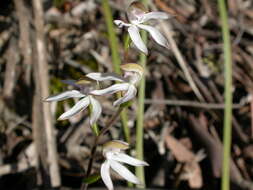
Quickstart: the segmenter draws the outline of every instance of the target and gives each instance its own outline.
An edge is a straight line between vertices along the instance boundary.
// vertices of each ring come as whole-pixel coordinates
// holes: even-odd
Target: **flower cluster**
[[[62,81],[74,87],[76,89],[66,91],[59,94],[48,97],[45,101],[49,102],[54,101],[61,101],[70,98],[81,98],[72,108],[62,114],[58,119],[61,120],[67,119],[73,116],[89,107],[89,114],[90,126],[94,126],[102,113],[102,107],[100,103],[96,98],[100,96],[110,95],[121,91],[121,96],[117,100],[113,102],[113,106],[119,106],[122,104],[132,100],[137,94],[137,86],[144,74],[144,70],[142,66],[135,63],[127,63],[120,66],[123,72],[123,76],[113,73],[90,73],[78,81]],[[140,2],[134,1],[128,8],[127,13],[129,24],[120,20],[115,20],[114,23],[121,28],[122,27],[127,27],[129,35],[134,45],[143,53],[148,54],[147,48],[140,35],[139,30],[140,29],[146,30],[159,45],[168,48],[168,44],[167,40],[155,27],[145,24],[148,21],[152,19],[166,19],[170,17],[167,14],[162,12],[148,12],[144,6]],[[103,146],[103,155],[105,159],[101,166],[101,178],[109,190],[113,190],[113,186],[110,174],[110,168],[113,170],[126,180],[136,184],[141,184],[140,180],[125,167],[121,164],[123,163],[135,166],[148,166],[146,162],[139,160],[125,154],[123,151],[129,148],[128,144],[122,141],[116,140],[107,142]],[[101,89],[99,88],[100,84],[100,83],[107,81],[115,81],[116,83],[108,87]],[[99,138],[101,134],[99,134],[97,138]]]

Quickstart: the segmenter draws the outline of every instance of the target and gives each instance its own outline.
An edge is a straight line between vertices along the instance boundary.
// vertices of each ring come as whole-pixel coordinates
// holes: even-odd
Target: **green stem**
[[[116,73],[119,74],[121,73],[120,68],[121,62],[119,52],[118,41],[117,39],[113,21],[112,15],[108,0],[102,0],[102,5],[106,22],[107,29],[109,37],[110,49],[111,49],[112,57],[113,68]],[[127,110],[124,109],[121,113],[120,115],[124,133],[126,141],[129,143],[130,143],[130,134],[128,126],[128,123]],[[117,93],[117,98],[118,98],[122,95],[118,94]]]
[[[230,188],[230,159],[231,143],[231,139],[232,133],[231,128],[232,122],[231,124],[232,118],[232,66],[231,47],[230,36],[228,22],[227,11],[226,7],[225,2],[224,0],[218,0],[219,9],[220,13],[220,19],[222,26],[222,32],[224,44],[223,45],[224,52],[225,72],[225,111],[224,116],[223,141],[224,147],[223,151],[222,182],[222,190],[229,190]]]
[[[145,75],[144,75],[140,83],[139,89],[138,92],[138,108],[137,117],[136,136],[136,155],[137,159],[144,160],[144,158],[143,153],[144,155],[143,146],[143,134],[144,128],[143,130],[144,116],[144,109],[145,89]],[[143,185],[140,186],[138,185],[139,188],[145,188],[145,177],[144,168],[142,167],[136,167],[136,176],[140,179],[143,184]],[[145,68],[147,59],[146,55],[142,54],[140,56],[140,63],[143,67],[145,71],[146,70]],[[144,42],[145,44],[147,41],[147,34],[144,30],[143,32],[142,30],[141,35]],[[147,5],[147,1],[145,0],[142,1],[144,5]]]
[[[91,128],[93,132],[95,135],[96,136],[100,135],[99,134],[99,129],[96,123],[92,125]],[[88,108],[89,108],[89,114],[90,112],[89,116],[90,114],[91,116],[92,110],[93,109],[91,103]]]

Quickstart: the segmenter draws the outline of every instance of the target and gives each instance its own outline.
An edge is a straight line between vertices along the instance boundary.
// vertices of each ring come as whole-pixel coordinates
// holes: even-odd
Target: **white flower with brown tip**
[[[123,151],[129,148],[129,147],[128,143],[122,141],[117,140],[111,141],[110,141],[103,145],[103,155],[106,159],[104,162],[101,166],[101,177],[106,186],[109,190],[113,190],[113,184],[110,175],[110,168],[118,174],[123,178],[132,183],[137,184],[141,184],[141,181],[121,163],[125,163],[134,166],[148,166],[148,163],[145,162],[132,157],[128,155],[121,151]]]
[[[127,13],[128,19],[130,23],[126,23],[121,20],[114,20],[114,23],[121,28],[122,27],[128,27],[128,32],[132,41],[137,48],[141,51],[146,54],[148,54],[148,52],[147,48],[142,39],[140,35],[139,30],[140,29],[146,30],[158,44],[164,47],[168,48],[168,44],[167,40],[155,27],[144,24],[142,24],[152,19],[168,19],[169,17],[168,13],[154,11],[156,12],[148,12],[143,4],[135,1],[135,2],[131,3],[127,11]]]
[[[120,98],[113,103],[114,106],[116,106],[124,103],[131,100],[132,99],[136,96],[137,91],[136,87],[141,79],[144,72],[143,67],[137,64],[133,63],[129,63],[127,64],[121,65],[120,69],[122,69],[124,73],[124,77],[114,74],[93,73],[90,73],[86,75],[86,76],[91,79],[99,81],[112,80],[120,82],[121,83],[115,84],[107,88],[99,90],[95,90],[91,92],[89,92],[93,95],[97,95],[99,96],[104,95],[108,95],[113,94],[117,92],[122,91],[124,92],[123,97]]]
[[[48,102],[55,101],[59,101],[64,100],[70,98],[83,98],[77,102],[72,108],[62,114],[58,119],[59,120],[64,120],[69,118],[75,115],[85,109],[91,104],[90,123],[91,126],[96,123],[96,122],[101,114],[102,110],[102,108],[100,104],[90,93],[94,88],[96,81],[90,79],[86,77],[78,81],[71,81],[73,80],[63,81],[63,82],[71,85],[78,88],[78,90],[69,90],[56,95],[50,96],[44,100]]]

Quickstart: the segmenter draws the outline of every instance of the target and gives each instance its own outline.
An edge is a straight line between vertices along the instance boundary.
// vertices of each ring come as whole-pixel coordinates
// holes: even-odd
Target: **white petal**
[[[120,20],[114,20],[114,23],[121,28],[124,26],[130,27],[129,26],[132,24],[128,24]]]
[[[112,104],[114,105],[115,106],[116,106],[126,102],[132,99],[136,96],[137,90],[135,86],[133,85],[129,85],[129,87],[127,91],[124,95],[124,96],[120,98]]]
[[[124,91],[128,89],[129,85],[129,83],[122,83],[120,84],[115,84],[107,88],[99,90],[94,90],[90,92],[90,94],[95,95],[109,95],[115,93],[119,91]]]
[[[110,165],[108,161],[106,160],[101,166],[100,173],[101,171],[101,177],[106,186],[109,190],[113,190],[113,185],[110,175]]]
[[[151,12],[144,14],[142,19],[141,20],[142,23],[147,21],[151,19],[168,19],[169,17],[169,15],[167,13],[163,12],[153,11],[155,12]]]
[[[62,120],[67,119],[78,113],[84,109],[88,106],[90,102],[89,97],[86,97],[84,98],[79,101],[70,109],[61,115],[58,119],[58,120]]]
[[[46,101],[59,101],[64,100],[68,98],[78,98],[85,97],[85,95],[76,90],[69,90],[71,91],[66,91],[62,93],[55,95],[49,97],[44,100]]]
[[[120,153],[116,153],[110,156],[112,157],[109,159],[113,159],[112,160],[121,162],[126,163],[133,166],[148,166],[148,163],[145,162],[127,155],[128,154]]]
[[[148,54],[148,51],[146,46],[141,38],[139,31],[140,30],[136,27],[138,26],[132,25],[128,28],[128,30],[129,34],[132,41],[137,48],[141,51],[146,54]]]
[[[124,166],[121,164],[113,160],[108,160],[110,163],[111,168],[116,172],[122,177],[128,181],[129,181],[135,184],[141,184],[140,180],[131,172]]]
[[[118,75],[115,73],[90,73],[86,75],[88,78],[98,81],[112,80],[115,81],[124,82],[125,80],[124,78],[119,75]]]
[[[90,98],[90,103],[92,106],[92,110],[90,118],[90,124],[91,126],[96,123],[101,114],[102,110],[102,108],[99,102],[91,96],[89,96]]]
[[[140,24],[137,26],[142,29],[147,30],[155,41],[162,46],[166,47],[167,49],[168,47],[168,43],[166,38],[155,28],[151,26]]]

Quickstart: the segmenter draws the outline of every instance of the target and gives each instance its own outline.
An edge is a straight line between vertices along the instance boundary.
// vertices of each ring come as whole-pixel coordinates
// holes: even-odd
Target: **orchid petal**
[[[129,83],[122,83],[120,84],[115,84],[107,88],[99,90],[94,90],[90,92],[90,94],[95,95],[109,95],[115,93],[119,91],[124,91],[128,89],[129,85]]]
[[[113,160],[109,160],[111,168],[121,176],[128,181],[129,181],[135,184],[141,184],[140,180],[131,172],[124,166],[121,164]]]
[[[120,20],[114,20],[114,23],[118,26],[120,27],[118,28],[123,28],[121,27],[125,26],[129,27],[131,24],[128,24]]]
[[[132,25],[128,28],[128,30],[129,34],[132,41],[137,48],[141,51],[147,55],[148,53],[148,52],[147,48],[142,39],[140,35],[139,30],[137,27],[138,26]]]
[[[129,85],[127,92],[125,93],[123,97],[120,98],[112,104],[115,106],[116,106],[126,102],[132,99],[136,96],[137,90],[135,86],[133,85]]]
[[[102,110],[102,108],[99,102],[91,96],[89,96],[90,98],[90,103],[92,106],[92,110],[90,118],[90,123],[91,127],[94,123],[96,123],[101,114]]]
[[[111,159],[115,161],[121,162],[134,166],[148,166],[148,163],[145,162],[127,155],[128,154],[120,153],[116,153],[112,155],[111,156],[110,160]]]
[[[115,81],[124,82],[125,80],[124,78],[119,75],[115,73],[90,73],[86,75],[88,78],[98,81],[112,80]]]
[[[64,100],[70,98],[80,98],[85,97],[85,95],[76,90],[69,90],[71,91],[66,91],[62,93],[56,95],[50,96],[49,97],[44,100],[46,101],[59,101]]]
[[[141,23],[145,22],[151,19],[168,19],[169,17],[169,15],[168,14],[164,12],[155,11],[153,12],[145,13],[142,18],[141,21]]]
[[[162,46],[166,47],[167,49],[168,47],[168,43],[166,38],[155,28],[151,26],[140,24],[139,23],[138,27],[145,30],[149,32],[152,37],[156,42]]]
[[[67,119],[78,113],[84,109],[88,106],[90,102],[89,97],[86,97],[84,98],[79,101],[70,109],[62,114],[58,119],[58,120],[62,120]]]
[[[101,177],[106,186],[109,190],[113,190],[113,185],[110,175],[110,165],[109,161],[106,160],[101,166],[100,173],[101,171]]]

